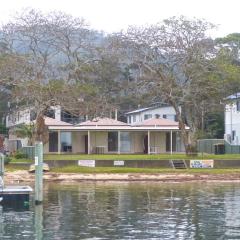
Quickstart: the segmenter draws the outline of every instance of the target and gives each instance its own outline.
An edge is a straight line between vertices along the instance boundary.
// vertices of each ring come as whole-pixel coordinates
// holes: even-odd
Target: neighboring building
[[[224,139],[230,143],[234,145],[240,145],[240,93],[236,93],[236,94],[231,95],[226,98],[227,102],[227,103],[225,107],[225,132]]]
[[[165,119],[149,119],[141,123],[132,125],[112,119],[106,118],[98,118],[91,121],[87,121],[76,125],[66,125],[66,123],[61,124],[60,122],[54,123],[48,123],[49,135],[49,142],[44,145],[44,153],[59,153],[70,152],[75,154],[80,153],[90,154],[95,153],[127,153],[131,154],[138,153],[142,154],[145,153],[151,154],[160,153],[184,152],[184,146],[181,137],[178,122]]]
[[[13,111],[6,116],[6,126],[7,128],[11,128],[18,125],[25,124],[29,124],[35,120],[36,118],[36,114],[34,110],[34,109],[29,107],[29,108],[20,109]],[[45,114],[45,116],[55,119],[58,121],[60,121],[72,123],[78,123],[84,121],[85,121],[85,117],[79,118],[75,117],[68,113],[64,111],[62,111],[60,106],[52,106]]]
[[[173,107],[169,106],[154,106],[152,107],[142,108],[126,113],[127,119],[127,123],[130,124],[135,124],[140,123],[148,119],[150,119],[155,118],[153,119],[161,118],[168,119],[174,121],[176,121],[176,113]]]

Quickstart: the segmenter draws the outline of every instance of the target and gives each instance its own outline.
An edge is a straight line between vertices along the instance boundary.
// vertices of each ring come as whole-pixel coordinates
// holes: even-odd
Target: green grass
[[[24,166],[20,165],[14,165],[8,164],[6,165],[5,166],[5,170],[8,172],[12,172],[20,170],[29,170],[29,167]]]
[[[33,160],[25,158],[21,159],[13,158],[11,156],[11,163],[33,163]]]
[[[51,172],[60,173],[87,173],[91,174],[91,173],[95,174],[102,173],[132,173],[153,174],[158,174],[156,173],[165,174],[236,174],[236,173],[240,174],[240,168],[238,169],[188,169],[178,170],[170,168],[137,168],[115,167],[100,167],[92,168],[88,167],[72,166],[65,166],[67,167],[55,168],[51,169]]]
[[[187,156],[184,154],[172,154],[174,155],[166,154],[158,154],[154,155],[142,154],[119,154],[121,155],[115,154],[104,154],[100,155],[92,154],[88,155],[84,154],[45,154],[44,156],[44,160],[81,160],[85,159],[102,160],[160,160],[181,159],[213,159],[218,160],[222,159],[231,160],[240,160],[240,154],[226,154],[222,155],[204,154],[198,154],[198,156]]]

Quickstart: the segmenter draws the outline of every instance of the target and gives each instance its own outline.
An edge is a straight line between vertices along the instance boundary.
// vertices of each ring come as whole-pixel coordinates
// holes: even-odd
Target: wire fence
[[[197,147],[198,152],[213,154],[225,154],[223,153],[230,154],[240,154],[240,145],[232,145],[228,142],[223,139],[200,139],[202,140],[198,140]],[[219,151],[219,150],[221,146],[221,151]]]

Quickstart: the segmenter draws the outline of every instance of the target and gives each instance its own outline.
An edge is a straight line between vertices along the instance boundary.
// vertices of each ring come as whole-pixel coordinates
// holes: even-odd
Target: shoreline
[[[150,173],[146,174],[140,173],[59,173],[49,172],[44,174],[44,181],[49,182],[72,182],[95,181],[101,181],[105,182],[107,181],[111,182],[123,181],[135,182],[133,181],[146,182],[154,181],[157,182],[218,182],[240,182],[240,173],[213,174],[205,173],[199,173],[195,174],[189,173]],[[5,172],[4,178],[5,184],[14,184],[24,182],[29,183],[33,183],[35,180],[35,175],[30,173],[25,170],[20,170],[12,172]]]

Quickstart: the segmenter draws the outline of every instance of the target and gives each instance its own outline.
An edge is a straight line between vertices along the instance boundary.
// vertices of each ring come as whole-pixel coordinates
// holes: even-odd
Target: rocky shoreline
[[[232,174],[203,174],[205,173],[197,174],[183,174],[181,173],[177,174],[167,173],[151,174],[135,173],[104,173],[90,174],[68,173],[57,173],[49,172],[44,174],[44,181],[51,182],[67,182],[90,181],[148,181],[171,182],[181,182],[202,181],[207,182],[205,181],[220,182],[240,182],[240,173]],[[20,170],[18,171],[10,172],[6,172],[4,178],[5,184],[12,184],[24,182],[30,182],[28,183],[34,182],[35,178],[34,179],[34,174],[30,174],[27,170]]]

